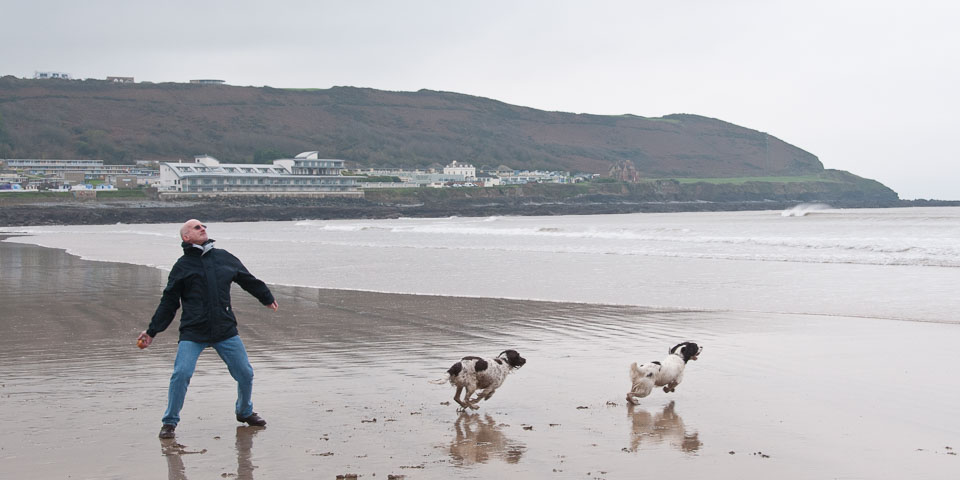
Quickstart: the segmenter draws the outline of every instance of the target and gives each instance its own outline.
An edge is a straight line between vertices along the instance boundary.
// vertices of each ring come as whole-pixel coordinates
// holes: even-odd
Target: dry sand
[[[952,479],[960,472],[960,416],[955,413],[960,387],[956,374],[960,325],[839,317],[658,310],[627,307],[380,294],[273,286],[282,309],[274,315],[237,288],[234,304],[256,373],[254,407],[270,422],[266,428],[240,427],[232,417],[236,386],[213,351],[203,353],[192,383],[175,441],[157,439],[177,340],[176,322],[146,351],[133,344],[155,308],[166,274],[153,268],[80,260],[56,250],[0,242],[0,402],[4,418],[0,447],[0,478],[44,478],[243,479],[332,478],[349,473],[371,480],[400,474],[406,478],[637,478],[664,475],[709,478],[793,478]],[[466,414],[456,412],[452,386],[431,384],[461,355],[492,356],[507,348],[517,348],[528,360],[480,410]],[[626,405],[629,362],[661,359],[671,345],[689,338],[705,346],[701,359],[691,363],[676,393],[655,392],[638,407]]]

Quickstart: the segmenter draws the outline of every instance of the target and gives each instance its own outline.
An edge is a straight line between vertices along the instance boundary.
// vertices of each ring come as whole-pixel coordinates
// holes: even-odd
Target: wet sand
[[[177,340],[176,322],[147,350],[136,349],[134,338],[148,323],[165,280],[165,272],[146,267],[81,260],[57,250],[0,242],[0,397],[5,429],[0,439],[0,478],[141,478],[145,479],[264,478],[331,478],[350,473],[366,479],[403,475],[407,478],[638,478],[664,474],[710,478],[953,478],[960,469],[960,418],[955,411],[960,389],[955,372],[960,325],[824,316],[658,310],[630,307],[382,294],[273,286],[282,309],[274,315],[237,288],[233,294],[241,331],[255,369],[254,404],[269,423],[266,428],[240,427],[233,417],[235,385],[213,350],[202,354],[174,441],[157,439]],[[462,355],[492,356],[507,348],[517,348],[529,362],[476,412],[458,414],[451,386],[430,383]],[[630,361],[660,360],[671,345],[690,338],[705,346],[699,361],[689,363],[684,381],[674,394],[657,391],[636,407],[625,405]]]

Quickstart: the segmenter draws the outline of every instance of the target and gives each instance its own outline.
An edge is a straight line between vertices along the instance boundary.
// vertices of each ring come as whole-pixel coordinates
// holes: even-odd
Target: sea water
[[[413,294],[543,300],[680,309],[834,315],[955,323],[960,304],[955,290],[960,283],[960,208],[832,209],[824,205],[805,205],[783,211],[660,213],[576,216],[408,218],[379,220],[312,220],[273,222],[208,223],[208,235],[221,247],[237,255],[255,275],[271,284]],[[5,240],[60,248],[86,259],[130,263],[169,269],[180,254],[178,224],[120,224],[94,226],[0,227],[0,233],[25,233]]]

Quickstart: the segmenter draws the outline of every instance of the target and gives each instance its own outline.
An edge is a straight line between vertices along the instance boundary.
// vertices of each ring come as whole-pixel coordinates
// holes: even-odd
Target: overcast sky
[[[842,169],[883,182],[906,198],[960,199],[960,166],[955,139],[960,133],[960,1],[826,0],[619,0],[350,1],[222,0],[143,2],[127,0],[0,0],[0,74],[31,78],[35,71],[64,71],[76,78],[135,77],[136,81],[181,82],[201,78],[223,79],[230,85],[325,88],[341,85],[399,91],[440,90],[475,95],[545,110],[600,114],[633,114],[652,118],[673,113],[702,114],[768,133],[819,156],[826,168]]]

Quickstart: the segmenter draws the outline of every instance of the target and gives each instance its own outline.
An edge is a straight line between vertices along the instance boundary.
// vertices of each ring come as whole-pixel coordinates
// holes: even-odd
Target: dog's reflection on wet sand
[[[456,435],[450,446],[450,455],[457,464],[466,465],[481,463],[485,463],[492,457],[499,458],[507,463],[518,463],[527,447],[521,442],[509,440],[502,432],[497,424],[490,415],[462,412],[454,424]]]
[[[237,426],[235,445],[237,456],[237,475],[224,474],[242,480],[252,480],[254,470],[258,467],[252,463],[251,456],[253,437],[264,427],[244,426]],[[183,456],[191,454],[206,454],[206,449],[193,450],[179,443],[174,439],[161,439],[162,453],[167,461],[169,480],[187,480]]]
[[[702,444],[698,437],[698,431],[688,432],[680,415],[675,412],[675,404],[672,400],[661,412],[653,414],[640,407],[628,403],[628,416],[632,423],[629,451],[635,452],[639,450],[642,443],[649,442],[655,444],[661,444],[665,443],[686,453],[695,453]]]

